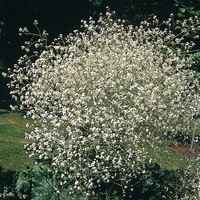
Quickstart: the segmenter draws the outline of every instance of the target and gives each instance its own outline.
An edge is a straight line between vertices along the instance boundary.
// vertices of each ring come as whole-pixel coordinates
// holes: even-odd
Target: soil
[[[200,154],[200,146],[194,146],[192,151],[189,150],[190,146],[191,145],[179,143],[175,142],[177,143],[172,143],[169,145],[169,149],[176,153],[184,156],[190,158],[197,158]]]

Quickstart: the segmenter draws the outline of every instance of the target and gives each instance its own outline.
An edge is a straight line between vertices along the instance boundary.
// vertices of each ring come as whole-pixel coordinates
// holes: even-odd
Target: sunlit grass
[[[27,122],[31,122],[31,119],[24,119],[23,116],[24,114],[21,112],[14,112],[7,110],[0,109],[0,165],[3,169],[7,170],[20,171],[25,170],[28,166],[32,166],[34,162],[33,159],[29,158],[24,149],[24,145],[27,141],[24,138],[24,134],[27,130],[25,126]],[[199,165],[199,162],[191,158],[187,158],[182,155],[180,155],[169,150],[168,146],[170,141],[165,141],[159,145],[159,148],[153,148],[147,145],[143,146],[148,149],[148,153],[153,162],[159,164],[161,168],[168,170],[174,170],[182,168],[185,168],[192,163],[195,167]],[[200,131],[200,126],[199,129]]]
[[[23,117],[23,113],[19,112],[13,112],[8,110],[4,110],[0,109],[0,165],[5,171],[10,170],[15,171],[19,171],[17,172],[24,170],[28,167],[32,166],[33,164],[33,159],[30,159],[26,153],[24,149],[24,145],[27,141],[24,139],[24,135],[26,131],[26,126],[25,126],[27,122],[30,122],[30,119],[24,119]]]
[[[192,164],[194,171],[195,169],[195,168],[199,167],[200,164],[198,160],[194,158],[190,158],[180,154],[178,154],[169,149],[169,145],[173,143],[171,142],[173,141],[165,140],[161,143],[156,146],[159,148],[155,148],[148,146],[150,145],[145,145],[145,148],[148,149],[148,154],[151,159],[152,157],[152,162],[155,163],[157,163],[162,169],[171,171],[172,170],[183,169],[187,169],[189,165],[190,167]]]

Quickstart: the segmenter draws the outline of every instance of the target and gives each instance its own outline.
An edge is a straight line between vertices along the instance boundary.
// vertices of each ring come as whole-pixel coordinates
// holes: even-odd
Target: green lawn
[[[18,172],[24,170],[29,166],[32,166],[34,162],[33,159],[29,158],[24,149],[24,145],[27,141],[24,138],[24,134],[26,131],[26,123],[32,120],[23,118],[23,113],[19,112],[14,112],[4,109],[0,109],[0,167],[7,171],[8,170],[16,171]],[[163,168],[169,170],[175,170],[178,168],[184,168],[188,166],[192,160],[194,166],[199,165],[199,161],[194,161],[194,159],[189,159],[168,150],[167,146],[169,141],[165,141],[158,149],[152,148],[149,146],[145,145],[145,148],[148,148],[149,156],[153,158],[152,161],[159,164]]]
[[[163,142],[163,143],[159,145],[158,144],[159,148],[156,149],[146,145],[145,146],[148,150],[149,157],[152,158],[152,162],[155,163],[159,164],[161,168],[168,170],[175,170],[183,168],[184,169],[185,167],[185,169],[190,165],[192,165],[194,170],[198,167],[200,163],[196,158],[192,158],[186,157],[180,154],[178,154],[169,149],[169,144],[171,144],[173,142],[168,140],[164,141]]]
[[[5,171],[11,170],[12,171],[17,171],[17,172],[21,171],[25,169],[29,166],[33,166],[33,159],[30,159],[27,154],[26,154],[24,149],[24,145],[27,141],[24,138],[24,134],[26,131],[26,126],[25,126],[27,122],[31,121],[23,118],[23,113],[19,112],[13,112],[8,110],[2,109],[0,109],[0,167]]]
[[[3,193],[5,187],[10,187],[12,190],[13,184],[16,180],[18,173],[30,167],[34,166],[34,159],[29,157],[25,152],[24,145],[27,142],[24,138],[24,133],[31,130],[26,130],[26,123],[28,122],[32,123],[31,119],[23,119],[23,112],[14,112],[4,109],[0,109],[0,193]],[[175,173],[177,169],[181,169],[187,168],[188,165],[192,165],[193,167],[192,171],[195,172],[197,167],[199,167],[200,162],[190,158],[186,158],[173,152],[169,150],[168,146],[171,141],[165,140],[157,149],[145,144],[141,146],[148,150],[148,155],[152,160],[153,163],[157,163],[159,167],[154,169],[159,171],[153,171],[153,178],[157,177],[157,174],[166,176],[164,180],[167,180],[168,176],[172,178],[172,184],[176,183],[173,181],[177,174]],[[163,180],[155,180],[160,184]]]

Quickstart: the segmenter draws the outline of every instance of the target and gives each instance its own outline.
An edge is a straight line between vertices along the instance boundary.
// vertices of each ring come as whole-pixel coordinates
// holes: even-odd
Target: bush
[[[82,21],[82,31],[75,30],[65,38],[62,34],[49,45],[47,45],[47,32],[40,33],[35,20],[34,24],[38,30],[38,34],[30,33],[27,28],[20,29],[21,33],[32,36],[31,41],[25,42],[25,46],[21,47],[27,52],[24,56],[20,58],[18,63],[8,76],[13,79],[10,84],[13,97],[20,103],[19,108],[27,111],[27,115],[32,117],[35,121],[34,130],[25,135],[30,144],[25,145],[31,156],[36,155],[42,160],[48,160],[55,172],[59,172],[59,184],[63,187],[68,189],[69,193],[80,192],[89,196],[94,195],[93,188],[101,187],[101,183],[108,183],[117,184],[123,192],[130,190],[135,186],[130,180],[139,173],[146,173],[144,169],[145,163],[152,163],[144,144],[149,143],[152,147],[157,142],[161,142],[161,137],[169,133],[186,133],[192,128],[193,116],[197,114],[200,101],[199,94],[199,82],[189,79],[196,73],[190,69],[195,60],[192,55],[185,53],[195,46],[193,42],[184,42],[184,37],[191,33],[183,28],[176,36],[172,31],[172,15],[160,28],[158,19],[154,16],[151,23],[145,21],[138,27],[129,26],[125,27],[120,19],[114,21],[114,14],[108,11],[105,17],[101,16],[96,23],[91,17],[89,22]]]

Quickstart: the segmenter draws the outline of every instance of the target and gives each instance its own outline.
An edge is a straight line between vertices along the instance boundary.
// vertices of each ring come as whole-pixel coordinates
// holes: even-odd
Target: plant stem
[[[191,142],[190,146],[189,151],[193,151],[194,143],[195,135],[197,128],[197,114],[194,119],[194,126],[192,136]]]

